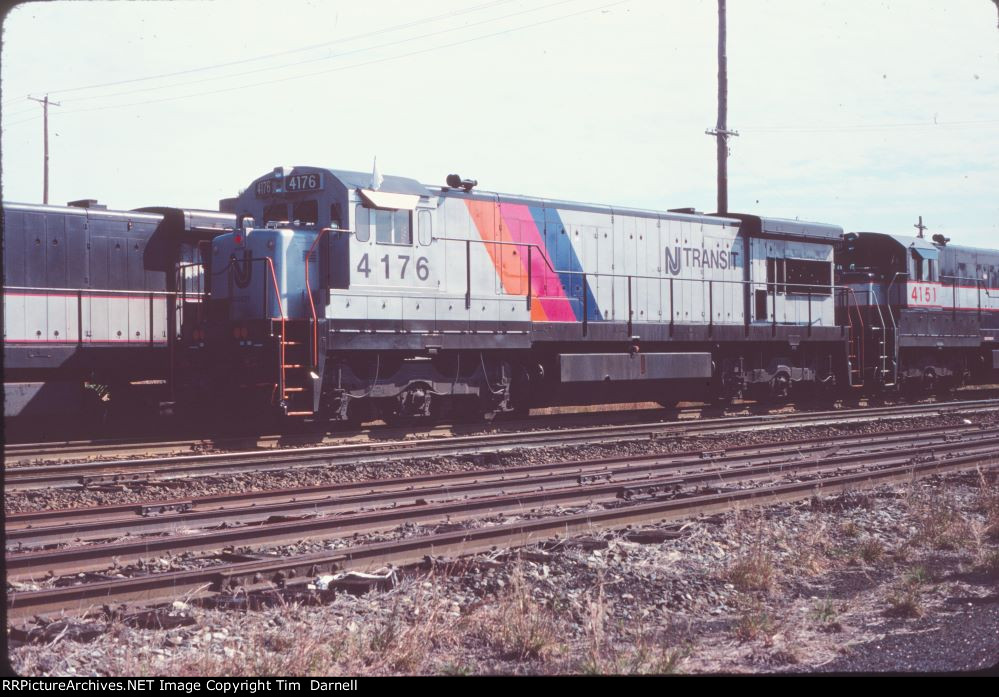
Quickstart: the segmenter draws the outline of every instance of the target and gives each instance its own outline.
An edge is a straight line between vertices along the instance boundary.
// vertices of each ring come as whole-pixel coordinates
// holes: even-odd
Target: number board
[[[941,305],[938,299],[938,292],[939,284],[927,282],[909,282],[908,285],[909,294],[908,299],[908,305],[913,306],[940,307]]]
[[[317,173],[311,174],[301,174],[289,176],[283,180],[279,179],[266,179],[257,182],[255,188],[256,197],[267,197],[279,194],[321,190],[323,186],[322,175]]]

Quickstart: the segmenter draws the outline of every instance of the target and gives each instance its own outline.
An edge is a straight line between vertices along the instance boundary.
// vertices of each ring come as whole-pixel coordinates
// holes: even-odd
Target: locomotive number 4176
[[[378,260],[383,269],[385,279],[390,279],[395,276],[402,280],[406,279],[411,259],[410,255],[396,255],[395,260],[391,259],[390,255],[386,254]],[[427,257],[417,257],[415,265],[415,275],[421,281],[426,281],[429,276],[429,263]],[[364,254],[356,267],[357,272],[364,274],[365,278],[369,278],[372,273],[378,273],[371,268],[368,254]]]

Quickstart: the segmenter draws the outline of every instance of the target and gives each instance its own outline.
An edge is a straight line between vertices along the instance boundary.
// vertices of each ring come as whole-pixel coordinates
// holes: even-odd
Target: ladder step
[[[282,341],[281,343],[285,345],[302,345],[305,343],[301,341],[292,340],[288,340],[286,341]]]
[[[284,363],[283,368],[288,369],[299,369],[304,367],[304,365],[302,364],[285,364]]]
[[[314,412],[310,411],[289,411],[286,416],[312,416]]]
[[[300,393],[305,391],[305,387],[286,387],[284,392],[289,392]]]

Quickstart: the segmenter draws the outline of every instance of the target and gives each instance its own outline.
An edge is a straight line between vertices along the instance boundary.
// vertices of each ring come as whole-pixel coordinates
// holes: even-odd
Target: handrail
[[[280,367],[279,376],[279,392],[282,403],[287,399],[285,388],[286,383],[285,374],[285,358],[286,320],[273,261],[270,257],[262,257],[266,262],[275,291],[275,295],[280,313],[281,325],[281,336],[279,354]]]
[[[318,365],[318,319],[314,301],[310,285],[310,280],[309,267],[312,254],[324,234],[337,229],[325,227],[319,230],[317,235],[306,255],[305,260],[305,288],[309,301],[312,318],[312,342],[310,346],[310,368],[316,368]]]
[[[204,301],[207,297],[203,282],[205,277],[206,268],[204,262],[187,262],[176,265],[174,282],[179,288],[178,292],[182,303],[181,310],[181,327],[185,321],[183,313],[183,303],[196,302],[195,323],[200,326],[204,321],[203,310]],[[194,280],[187,277],[186,272],[190,268],[200,269],[200,273],[195,275],[197,290],[189,293],[187,289],[187,280]]]
[[[144,297],[153,296],[162,296],[167,297],[180,295],[180,292],[176,291],[136,290],[104,289],[81,288],[67,287],[62,288],[52,287],[8,286],[2,286],[4,293],[9,290],[20,291],[65,292],[72,294],[81,293],[89,293],[135,295]]]
[[[941,275],[940,278],[950,278],[962,281],[975,281],[975,287],[979,297],[979,305],[980,303],[981,293],[984,291],[986,297],[991,299],[999,297],[999,295],[992,295],[990,291],[993,289],[988,285],[983,285],[987,279],[978,279],[974,277],[970,277],[946,275]]]
[[[891,288],[899,276],[907,277],[909,272],[896,272],[888,286],[886,299],[889,315],[891,319],[893,327],[893,383],[898,384],[899,355],[898,336],[898,326],[894,316],[892,307]]]
[[[836,302],[842,300],[846,315],[847,325],[849,329],[851,342],[857,341],[857,362],[862,381],[864,372],[864,327],[863,316],[860,310],[860,304],[855,291],[849,286],[843,286],[839,288],[840,295]],[[860,330],[859,337],[855,330],[852,313],[856,314]],[[852,384],[852,371],[850,377]]]
[[[965,281],[974,281],[979,283],[984,279],[978,279],[975,277],[958,276],[954,275],[942,274],[938,278],[948,278]],[[929,282],[927,281],[915,281],[918,282]]]
[[[884,344],[886,340],[885,335],[887,328],[884,319],[884,314],[882,311],[882,305],[879,303],[875,305],[877,309],[881,324],[882,334],[881,343]],[[883,376],[886,371],[885,361],[888,355],[879,353],[878,356],[880,364],[880,368]]]
[[[666,282],[673,280],[680,282],[699,282],[706,283],[711,282],[750,285],[768,285],[763,281],[755,281],[720,279],[688,278],[669,276],[658,276],[639,274],[625,274],[585,271],[577,271],[568,269],[562,270],[555,269],[542,246],[532,242],[516,242],[467,238],[433,237],[434,240],[458,242],[475,242],[481,244],[489,244],[533,248],[538,249],[541,253],[541,257],[550,271],[558,275],[597,276],[608,278],[628,278]],[[847,287],[834,284],[794,283],[789,285],[797,287],[804,287],[828,289],[831,296],[833,291]],[[791,294],[806,295],[809,291],[799,291]]]

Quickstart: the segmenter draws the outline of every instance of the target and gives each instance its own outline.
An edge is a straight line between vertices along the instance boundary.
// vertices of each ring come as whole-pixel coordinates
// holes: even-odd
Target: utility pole
[[[918,224],[914,225],[913,227],[917,228],[918,232],[918,238],[924,238],[924,233],[927,228],[923,223],[922,215],[920,215],[918,220]]]
[[[48,108],[50,104],[61,107],[60,103],[50,101],[47,93],[43,99],[40,99],[28,96],[30,100],[37,101],[43,105],[44,137],[44,165],[43,198],[43,203],[48,204],[49,177],[48,173],[49,169],[48,124]]]
[[[706,134],[715,136],[717,140],[717,212],[725,215],[728,211],[727,168],[728,144],[728,136],[739,136],[738,132],[727,130],[727,66],[726,43],[726,0],[718,0],[718,116],[716,128],[705,130]]]

